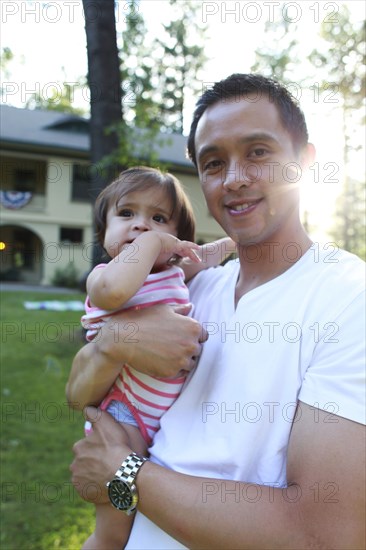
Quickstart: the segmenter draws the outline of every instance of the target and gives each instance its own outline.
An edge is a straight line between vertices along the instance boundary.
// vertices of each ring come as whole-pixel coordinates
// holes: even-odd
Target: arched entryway
[[[0,227],[0,280],[5,281],[17,281],[26,282],[32,284],[38,284],[41,282],[43,270],[43,247],[42,242],[38,235],[26,228],[18,225],[4,225]]]

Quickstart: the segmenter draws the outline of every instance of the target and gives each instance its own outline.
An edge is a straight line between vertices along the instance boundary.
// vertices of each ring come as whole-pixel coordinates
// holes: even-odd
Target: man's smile
[[[224,207],[228,209],[230,214],[234,215],[238,214],[249,213],[255,209],[255,207],[264,199],[260,198],[258,199],[249,199],[238,201],[239,200],[233,201],[228,202]]]

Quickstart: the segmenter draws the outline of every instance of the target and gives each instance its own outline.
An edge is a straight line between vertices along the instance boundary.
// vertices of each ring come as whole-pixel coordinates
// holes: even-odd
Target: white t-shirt
[[[223,266],[201,272],[190,284],[191,301],[195,304],[194,315],[210,334],[204,346],[199,364],[177,401],[164,416],[150,452],[153,461],[176,471],[191,475],[236,480],[277,487],[286,486],[286,468],[287,448],[293,417],[298,399],[314,408],[314,416],[321,409],[360,423],[365,423],[365,263],[345,251],[319,250],[318,245],[314,245],[302,258],[282,275],[244,295],[234,309],[234,292],[240,265],[236,259]],[[185,548],[138,512],[127,548],[143,550]],[[202,499],[209,498],[210,487],[203,487]]]

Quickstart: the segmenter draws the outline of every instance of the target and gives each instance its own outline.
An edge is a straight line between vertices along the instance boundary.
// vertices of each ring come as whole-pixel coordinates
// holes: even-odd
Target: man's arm
[[[66,389],[66,396],[71,407],[81,410],[87,405],[100,403],[118,375],[123,364],[127,363],[140,371],[153,376],[172,377],[182,370],[190,371],[196,364],[201,352],[201,343],[207,339],[207,334],[196,320],[186,316],[191,306],[181,306],[174,308],[164,305],[160,305],[137,311],[129,310],[113,316],[104,326],[94,341],[84,346],[75,356]]]
[[[365,546],[364,533],[365,501],[364,497],[365,479],[365,442],[363,426],[300,403],[301,410],[291,432],[288,460],[289,488],[283,489],[232,481],[188,476],[168,470],[150,462],[145,463],[138,474],[139,510],[162,529],[189,548],[242,549],[305,549],[309,548],[362,550]],[[75,460],[71,467],[75,486],[82,496],[84,485],[91,482],[100,483],[102,499],[107,502],[104,486],[130,451],[120,427],[105,413],[100,413],[93,430],[93,441],[85,439],[74,445]],[[96,419],[95,410],[91,410],[91,419]]]
[[[186,256],[179,265],[183,269],[185,276],[185,281],[188,282],[201,271],[210,267],[215,267],[221,264],[227,257],[236,252],[236,244],[230,237],[225,237],[215,241],[201,245],[197,251],[197,254],[202,261],[199,263]]]

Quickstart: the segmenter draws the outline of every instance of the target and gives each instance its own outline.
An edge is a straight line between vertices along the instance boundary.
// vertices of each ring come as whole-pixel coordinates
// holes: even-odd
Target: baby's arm
[[[197,252],[201,260],[201,263],[192,262],[190,258],[184,258],[180,265],[185,274],[185,281],[187,282],[191,279],[198,273],[203,270],[210,267],[214,267],[220,264],[230,255],[236,252],[236,244],[231,238],[226,237],[200,246]]]
[[[121,251],[104,269],[93,270],[87,280],[87,292],[92,303],[101,309],[110,310],[119,308],[137,292],[142,286],[160,254],[188,256],[192,262],[199,261],[194,250],[201,248],[197,245],[186,241],[181,241],[172,235],[155,231],[147,231],[138,237]]]

